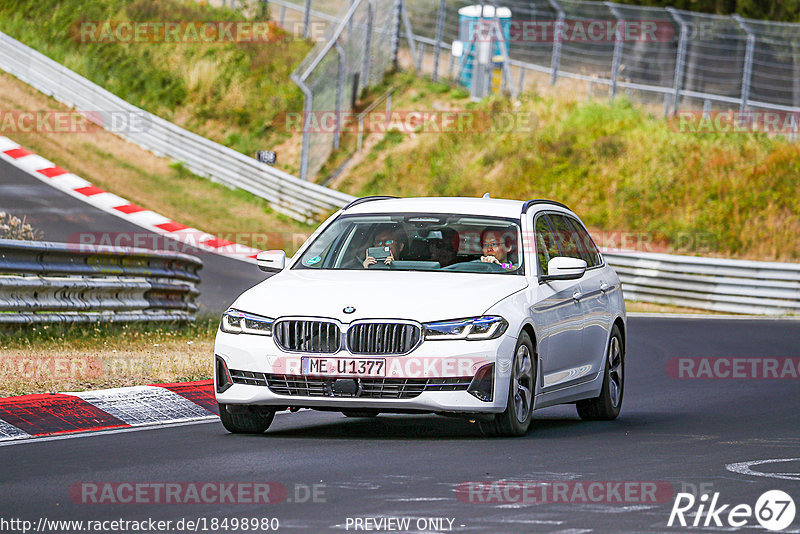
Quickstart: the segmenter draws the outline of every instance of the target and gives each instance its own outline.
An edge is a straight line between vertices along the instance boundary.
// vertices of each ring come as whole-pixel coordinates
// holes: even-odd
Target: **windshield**
[[[414,213],[343,216],[336,220],[319,235],[294,266],[295,269],[342,270],[389,270],[463,272],[501,274],[523,274],[519,220],[495,217],[421,213]]]

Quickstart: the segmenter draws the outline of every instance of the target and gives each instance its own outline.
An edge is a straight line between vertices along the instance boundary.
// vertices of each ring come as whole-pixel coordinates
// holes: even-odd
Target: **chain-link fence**
[[[300,174],[303,179],[310,179],[314,177],[340,142],[342,121],[348,118],[357,98],[365,88],[372,87],[382,82],[387,71],[395,61],[398,45],[401,16],[401,0],[353,0],[346,4],[336,17],[337,22],[328,26],[324,39],[320,40],[291,76],[305,94],[303,125],[303,143]]]
[[[800,112],[800,25],[704,14],[688,11],[579,0],[510,0],[478,3],[461,0],[405,0],[418,48],[414,64],[435,78],[452,77],[458,66],[451,53],[453,42],[466,42],[471,36],[464,31],[464,8],[472,4],[510,10],[508,46],[510,64],[516,77],[509,90],[515,92],[523,89],[526,70],[549,74],[554,84],[560,76],[609,86],[612,95],[622,88],[636,95],[663,99],[665,111],[677,112],[681,106],[695,106],[698,99],[706,107],[777,110],[795,115]]]
[[[469,85],[477,56],[475,44],[487,37],[486,28],[499,28],[490,35],[492,55],[502,55],[502,90],[518,95],[530,80],[525,73],[545,74],[554,85],[560,78],[571,78],[607,87],[611,97],[622,90],[643,101],[663,103],[664,114],[690,109],[773,110],[787,118],[794,134],[800,127],[800,25],[747,19],[736,16],[718,16],[668,8],[645,7],[581,0],[512,0],[481,2],[465,0],[270,0],[274,17],[303,19],[307,34],[315,19],[329,25],[327,33],[293,76],[306,94],[306,118],[319,118],[319,112],[335,110],[337,118],[351,109],[355,76],[355,92],[379,82],[402,42],[417,71],[428,74],[435,80],[445,79]],[[339,142],[339,131],[323,131],[307,123],[304,133],[301,175],[306,179],[313,177]],[[339,6],[339,15],[330,14]]]

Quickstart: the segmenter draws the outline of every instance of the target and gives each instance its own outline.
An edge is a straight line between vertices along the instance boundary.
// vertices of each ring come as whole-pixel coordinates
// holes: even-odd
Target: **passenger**
[[[481,262],[494,263],[498,264],[505,269],[512,269],[515,267],[508,257],[513,247],[513,236],[509,230],[504,228],[494,228],[490,227],[485,229],[481,234],[481,242],[483,254],[480,259]]]
[[[405,248],[406,238],[405,234],[399,226],[385,226],[378,230],[373,240],[373,247],[381,247],[388,246],[390,249],[390,255],[383,261],[387,265],[391,264],[395,259],[399,259],[402,253]],[[365,259],[363,262],[363,267],[366,268],[377,263],[377,259],[369,255],[369,250],[367,250]]]
[[[442,268],[456,263],[456,259],[459,249],[460,238],[458,232],[454,229],[445,227],[437,230],[432,230],[428,235],[428,241],[431,260],[439,263]]]

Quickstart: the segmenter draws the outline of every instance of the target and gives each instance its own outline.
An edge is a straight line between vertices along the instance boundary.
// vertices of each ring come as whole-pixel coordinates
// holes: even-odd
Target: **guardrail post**
[[[623,42],[623,30],[622,25],[625,21],[616,7],[610,2],[605,2],[606,5],[617,20],[617,26],[615,34],[615,39],[612,62],[611,85],[611,98],[615,98],[617,91],[617,82],[620,68]]]
[[[673,84],[673,114],[677,114],[679,106],[680,97],[680,93],[682,86],[686,64],[685,60],[688,37],[688,26],[686,22],[674,8],[668,7],[666,9],[677,23],[680,27],[679,39],[678,43]]]
[[[373,27],[373,22],[375,9],[374,4],[374,0],[369,0],[367,5],[368,9],[365,52],[361,80],[361,89],[369,86],[369,78],[371,59],[371,55]]]
[[[439,13],[438,13],[434,55],[434,59],[432,79],[434,82],[438,80],[438,71],[441,48],[443,33],[443,26],[446,13],[446,0],[440,0]]]
[[[741,96],[740,111],[742,114],[747,110],[752,78],[752,70],[755,42],[755,36],[746,23],[743,18],[734,13],[733,18],[744,31],[747,35],[747,39],[743,71]]]
[[[281,27],[285,27],[285,22],[286,6],[281,4],[279,23]]]
[[[562,7],[558,4],[556,0],[547,0],[551,6],[557,13],[557,18],[554,30],[554,40],[551,61],[551,85],[555,85],[558,75],[562,45],[561,30],[562,30],[565,18],[565,13]]]

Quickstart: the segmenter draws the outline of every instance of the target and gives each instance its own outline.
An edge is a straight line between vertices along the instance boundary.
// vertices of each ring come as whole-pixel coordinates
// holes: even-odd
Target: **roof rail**
[[[525,214],[531,206],[538,204],[546,204],[558,206],[566,209],[571,211],[569,207],[562,203],[553,200],[545,199],[533,199],[525,202],[522,208],[522,214]]]
[[[380,200],[393,199],[400,198],[395,196],[384,196],[379,195],[375,196],[368,196],[356,199],[351,202],[344,207],[343,210],[346,210],[359,204],[371,201]]]

